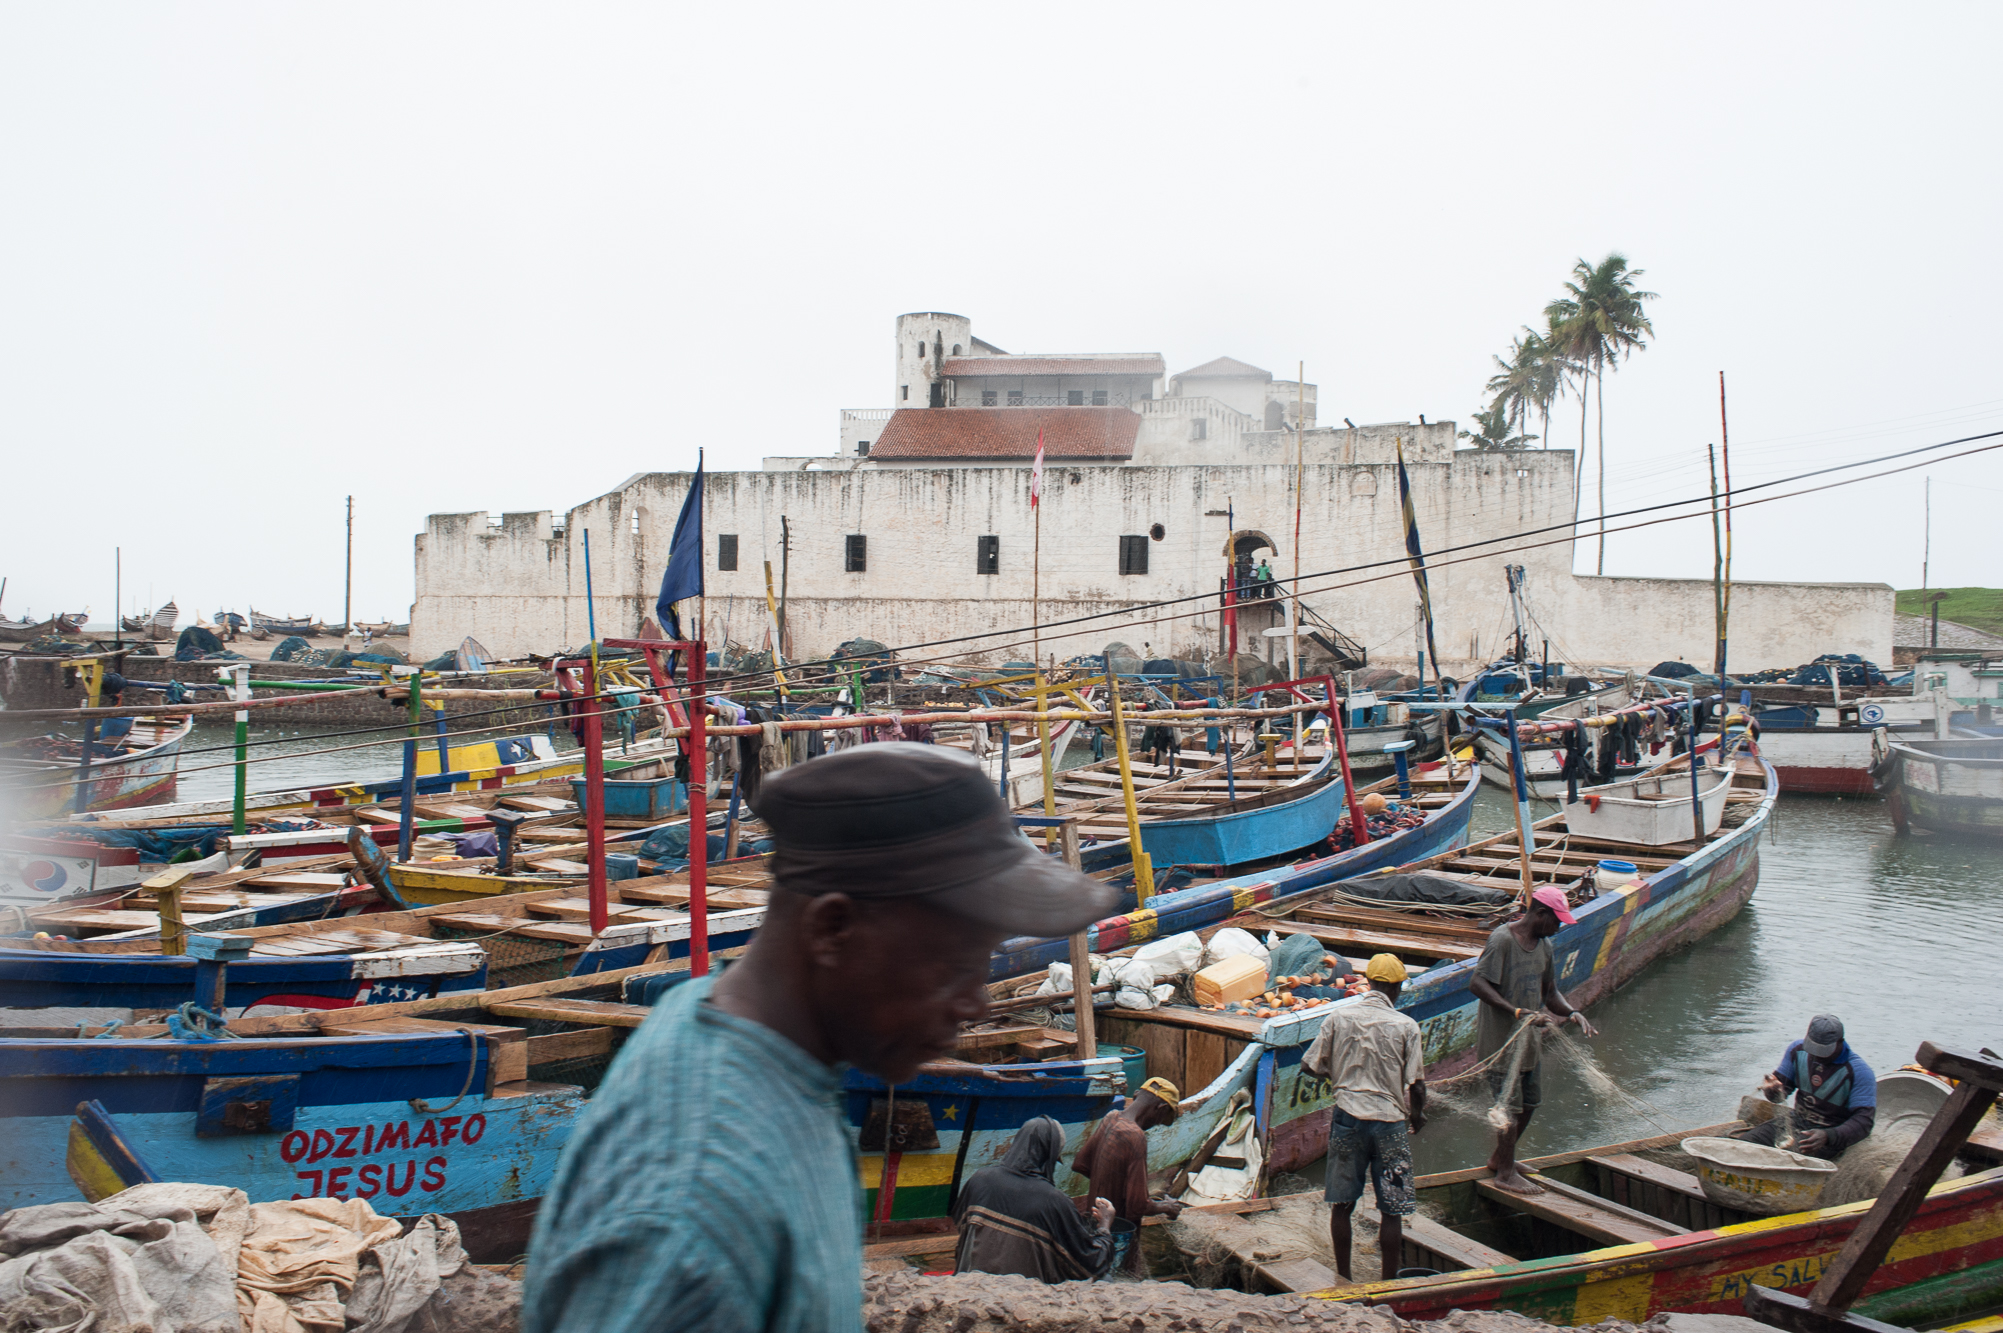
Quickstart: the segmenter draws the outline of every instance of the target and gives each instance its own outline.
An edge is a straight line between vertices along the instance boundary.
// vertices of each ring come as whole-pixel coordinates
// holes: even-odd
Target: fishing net
[[[1625,1107],[1664,1133],[1681,1133],[1687,1128],[1625,1089],[1601,1068],[1590,1049],[1573,1035],[1569,1025],[1536,1022],[1526,1016],[1501,1048],[1462,1073],[1427,1083],[1429,1111],[1437,1109],[1483,1119],[1495,1130],[1505,1129],[1521,1106],[1521,1074],[1538,1068],[1543,1079],[1559,1068],[1569,1071],[1598,1103]]]
[[[559,979],[568,974],[565,957],[566,947],[562,941],[518,938],[466,928],[434,925],[433,936],[439,939],[479,941],[488,956],[487,989],[497,989]]]

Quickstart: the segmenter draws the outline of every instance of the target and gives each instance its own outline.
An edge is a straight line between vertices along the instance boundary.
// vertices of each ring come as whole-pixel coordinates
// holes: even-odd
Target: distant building
[[[1039,635],[1043,656],[1063,659],[1120,640],[1149,656],[1217,657],[1227,636],[1220,600],[1264,558],[1283,582],[1300,569],[1303,579],[1307,662],[1329,662],[1331,648],[1409,665],[1417,654],[1416,598],[1406,564],[1396,465],[1402,447],[1423,539],[1437,558],[1430,574],[1438,647],[1454,668],[1501,651],[1508,617],[1502,565],[1526,565],[1536,638],[1558,661],[1639,663],[1708,657],[1713,603],[1710,581],[1575,577],[1563,528],[1575,517],[1571,451],[1457,451],[1452,421],[1320,426],[1317,390],[1225,356],[1171,375],[1159,353],[1011,354],[975,336],[969,318],[930,311],[897,317],[891,408],[842,409],[835,453],[770,455],[759,472],[711,473],[705,509],[706,638],[760,645],[768,635],[766,563],[786,599],[790,657],[812,658],[859,634],[894,645],[959,641],[917,653],[997,662],[1028,657],[1032,636],[1007,630],[1110,612],[1104,623],[1055,627]],[[504,656],[577,644],[588,637],[580,534],[592,531],[597,622],[605,634],[632,634],[650,613],[688,474],[648,472],[558,518],[551,513],[432,515],[417,540],[413,648],[427,656],[471,635]],[[1891,590],[1883,585],[1738,584],[1733,601],[1734,644],[1764,665],[1800,662],[1831,650],[1891,658]],[[1248,604],[1237,616],[1241,650],[1285,662],[1278,600]],[[1041,435],[1047,464],[1039,561],[1028,471]]]

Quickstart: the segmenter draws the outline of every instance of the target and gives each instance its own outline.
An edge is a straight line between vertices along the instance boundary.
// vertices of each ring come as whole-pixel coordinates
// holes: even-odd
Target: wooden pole
[[[115,649],[122,649],[122,548],[115,546],[115,572],[114,581],[115,585],[114,608],[114,641]],[[146,635],[150,638],[150,624]]]
[[[584,723],[586,797],[585,801],[587,886],[590,928],[594,936],[603,933],[609,924],[605,840],[603,724],[598,696],[600,684],[594,659],[586,664],[586,692],[588,700]],[[691,842],[697,831],[691,827]]]
[[[353,496],[349,495],[346,499],[346,563],[343,624],[349,629],[353,629],[352,607]]]
[[[1346,699],[1338,701],[1333,675],[1325,677],[1331,727],[1337,747],[1342,781],[1352,824],[1353,846],[1360,847],[1370,842],[1367,821],[1362,812],[1349,762],[1346,746]]]
[[[412,855],[414,808],[416,796],[416,759],[421,728],[421,694],[422,668],[412,668],[408,677],[410,684],[407,698],[409,727],[408,738],[403,747],[403,764],[400,794],[398,860],[408,864]],[[239,735],[243,734],[245,723],[239,722]]]
[[[1519,839],[1519,870],[1523,910],[1528,910],[1535,885],[1532,864],[1534,822],[1529,811],[1529,800],[1522,748],[1517,728],[1516,709],[1510,708],[1508,714],[1511,771],[1516,825]]]
[[[709,974],[707,918],[707,819],[706,798],[707,760],[705,728],[706,720],[706,642],[699,636],[690,646],[688,729],[689,780],[688,799],[689,822],[690,928],[690,972],[695,977]]]
[[[1726,409],[1725,375],[1722,369],[1719,373],[1720,389],[1721,436],[1720,452],[1724,483],[1724,539],[1722,616],[1719,632],[1717,672],[1722,678],[1727,669],[1731,588],[1732,532],[1732,488],[1729,463],[1729,436]]]
[[[173,867],[145,881],[142,887],[153,894],[160,924],[161,954],[167,957],[186,955],[187,949],[187,932],[180,899],[182,883],[194,873],[189,867]]]
[[[1097,1052],[1096,1017],[1093,1007],[1093,979],[1091,975],[1088,930],[1081,930],[1070,937],[1069,956],[1073,974],[1073,992],[1077,1039],[1076,1052],[1079,1060],[1094,1058]],[[1059,830],[1061,853],[1066,864],[1076,871],[1082,871],[1080,840],[1076,820],[1066,820]]]
[[[780,650],[789,654],[787,615],[787,604],[790,557],[790,530],[788,518],[782,514],[781,566],[779,592],[776,616],[778,628]]]
[[[1711,507],[1714,544],[1714,672],[1722,675],[1724,670],[1725,640],[1723,589],[1723,544],[1720,515],[1717,462],[1715,450],[1707,443],[1707,456],[1710,467]]]
[[[1124,810],[1129,834],[1131,858],[1134,869],[1138,905],[1144,908],[1154,892],[1151,861],[1144,849],[1134,787],[1118,676],[1109,663],[1106,675],[1110,696],[1111,716]]]
[[[246,830],[247,775],[248,709],[239,707],[234,718],[235,761],[232,833],[241,836]],[[240,665],[233,668],[235,698],[240,704],[250,699],[249,665]]]
[[[1300,590],[1302,513],[1304,478],[1304,360],[1297,365],[1296,470],[1294,481],[1295,517],[1293,542],[1294,552],[1294,573],[1292,592],[1292,611],[1288,649],[1288,673],[1290,678],[1299,678],[1299,639],[1302,620]],[[1298,755],[1303,728],[1302,720],[1297,716],[1295,724],[1295,750]]]
[[[1706,839],[1705,818],[1701,796],[1700,781],[1702,766],[1698,749],[1700,737],[1696,713],[1696,703],[1692,702],[1688,726],[1688,756],[1691,779],[1691,791],[1693,807],[1693,849],[1702,849]]]
[[[787,698],[786,677],[780,668],[785,660],[782,644],[783,633],[778,608],[773,589],[773,578],[770,561],[766,559],[763,563],[765,579],[765,597],[772,644],[773,672],[778,697],[782,702]]]
[[[1057,810],[1054,782],[1055,769],[1048,715],[1049,703],[1040,650],[1040,495],[1033,505],[1034,523],[1032,598],[1033,674],[1037,711],[1037,730],[1043,791],[1043,803],[1046,816],[1055,817]],[[1005,745],[1002,777],[1004,793],[1008,791],[1008,764]],[[1070,829],[1072,845],[1078,841],[1075,829]],[[1089,1017],[1080,1031],[1088,1030],[1090,1022]],[[1005,740],[1008,724],[1003,723]]]

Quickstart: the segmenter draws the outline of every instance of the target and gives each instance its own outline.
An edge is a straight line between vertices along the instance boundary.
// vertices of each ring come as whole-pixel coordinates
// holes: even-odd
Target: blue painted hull
[[[363,1197],[387,1215],[469,1211],[543,1193],[584,1098],[575,1087],[500,1097],[486,1095],[488,1064],[485,1044],[448,1033],[409,1037],[337,1037],[212,1042],[0,1040],[0,1210],[78,1197],[64,1166],[68,1128],[77,1104],[95,1099],[105,1106],[143,1158],[163,1179],[224,1184],[244,1189],[253,1202],[317,1196]],[[230,1088],[218,1079],[274,1079],[282,1086],[273,1104],[292,1104],[269,1132],[199,1136],[203,1102]],[[440,1110],[427,1114],[413,1109],[410,1098],[423,1098]]]
[[[194,995],[195,959],[152,955],[89,955],[17,950],[0,951],[0,1008],[91,1007],[161,1010],[174,1008]],[[453,991],[482,989],[487,975],[484,961],[475,969],[457,968],[425,975],[367,976],[352,956],[338,955],[308,959],[253,957],[228,966],[226,1002],[232,1011],[260,1004],[288,1004],[312,1008],[389,1003],[428,998]]]
[[[1232,866],[1272,860],[1305,849],[1329,836],[1343,807],[1345,789],[1339,776],[1328,777],[1336,762],[1331,754],[1303,776],[1302,791],[1291,799],[1257,808],[1220,814],[1178,819],[1142,818],[1141,841],[1158,873],[1172,866]],[[1081,864],[1088,871],[1105,869],[1131,862],[1128,838],[1093,845],[1085,850]]]

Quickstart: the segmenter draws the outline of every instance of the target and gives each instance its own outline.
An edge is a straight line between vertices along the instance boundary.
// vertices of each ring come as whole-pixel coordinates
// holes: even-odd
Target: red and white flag
[[[1042,428],[1039,428],[1036,451],[1030,481],[1030,489],[1032,508],[1039,507],[1044,467],[1044,434]]]

